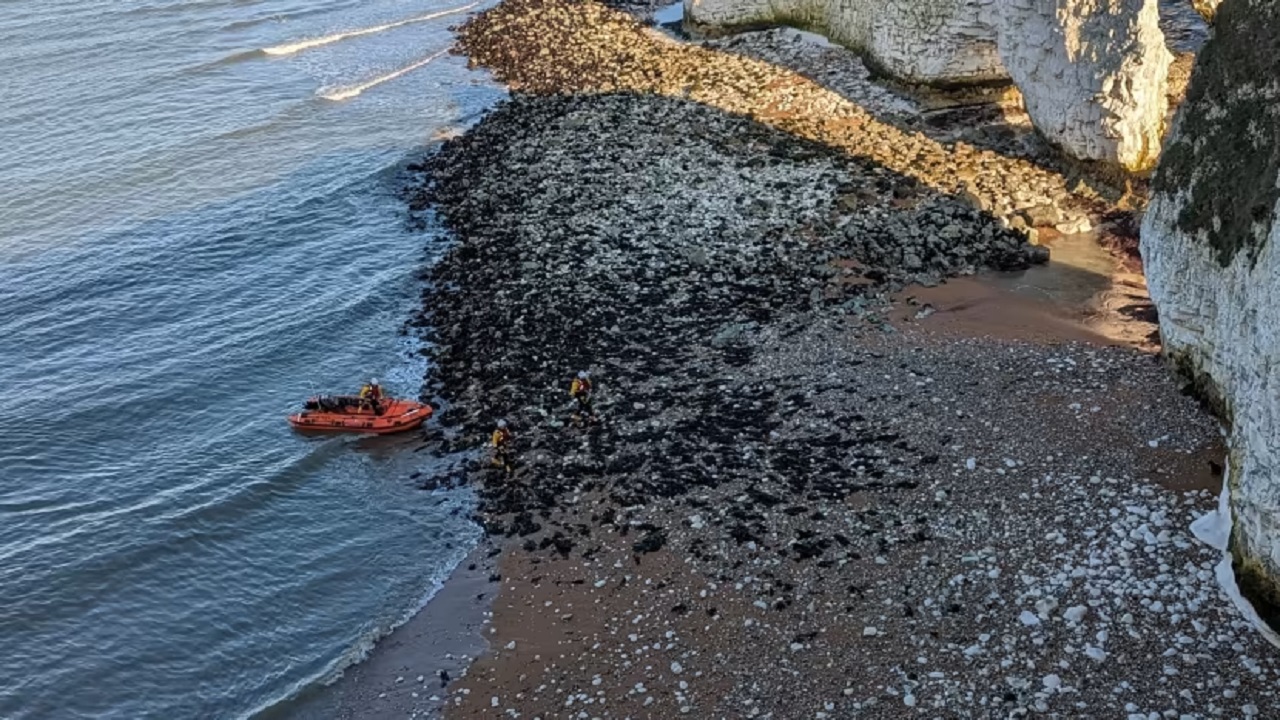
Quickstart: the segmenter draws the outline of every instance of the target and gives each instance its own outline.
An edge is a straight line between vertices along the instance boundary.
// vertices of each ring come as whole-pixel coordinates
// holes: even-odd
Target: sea
[[[449,471],[416,433],[401,437],[300,436],[284,420],[312,393],[353,391],[371,376],[396,395],[417,396],[429,371],[421,340],[406,325],[421,304],[421,273],[448,243],[438,230],[410,222],[401,194],[407,166],[473,122],[505,92],[448,51],[451,27],[485,5],[439,0],[1,0],[0,5],[0,617],[0,718],[245,718],[287,715],[292,699],[334,678],[426,603],[480,535],[467,517],[475,499],[466,488],[423,490],[423,480]],[[1198,46],[1206,31],[1183,0],[1162,0],[1174,45]],[[678,9],[667,7],[658,20],[678,19]]]
[[[421,303],[421,272],[445,244],[432,228],[415,229],[401,197],[406,166],[477,119],[504,91],[448,51],[452,27],[483,6],[440,0],[6,0],[0,4],[0,578],[0,718],[239,718],[279,709],[307,687],[329,681],[426,602],[479,536],[467,517],[473,501],[468,489],[423,491],[423,480],[444,471],[418,433],[382,438],[299,436],[284,421],[312,393],[354,391],[371,376],[396,395],[418,397],[427,368],[421,341],[405,327]]]

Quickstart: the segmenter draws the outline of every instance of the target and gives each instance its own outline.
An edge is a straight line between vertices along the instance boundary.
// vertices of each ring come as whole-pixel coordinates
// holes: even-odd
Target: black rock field
[[[516,97],[462,137],[449,141],[420,168],[427,180],[412,198],[416,208],[434,210],[457,241],[433,272],[423,321],[434,333],[437,391],[452,407],[443,419],[464,426],[463,443],[476,444],[500,417],[509,420],[518,434],[518,481],[487,481],[485,511],[496,531],[506,515],[546,514],[585,480],[611,484],[627,505],[649,494],[674,495],[745,469],[738,438],[767,439],[771,414],[797,387],[778,386],[767,391],[733,387],[734,371],[751,360],[761,328],[823,314],[850,315],[879,326],[884,293],[911,281],[930,283],[983,268],[1016,269],[1047,259],[1047,253],[977,210],[894,173],[742,118],[686,101],[637,95]],[[563,427],[570,420],[568,383],[582,369],[595,373],[604,420],[584,433]],[[689,411],[686,418],[658,430],[648,421],[674,407]],[[585,439],[594,451],[574,464],[562,462]],[[509,528],[523,535],[536,524],[524,519]]]

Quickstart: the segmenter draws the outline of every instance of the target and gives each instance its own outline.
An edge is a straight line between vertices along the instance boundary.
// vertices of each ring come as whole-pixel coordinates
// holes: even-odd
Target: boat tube
[[[385,398],[375,402],[355,396],[342,396],[320,395],[307,400],[302,411],[288,416],[287,420],[296,430],[385,434],[407,431],[418,427],[430,417],[433,411],[430,406],[413,400]]]

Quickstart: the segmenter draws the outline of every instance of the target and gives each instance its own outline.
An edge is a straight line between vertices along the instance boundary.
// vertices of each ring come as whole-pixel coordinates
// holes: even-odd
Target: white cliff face
[[[1200,56],[1154,184],[1154,196],[1142,227],[1142,251],[1149,288],[1158,308],[1165,351],[1217,398],[1231,425],[1231,504],[1235,520],[1231,547],[1242,588],[1280,611],[1280,248],[1280,93],[1280,10],[1274,0],[1230,0],[1219,12],[1215,35]]]
[[[1040,133],[1075,157],[1113,162],[1131,170],[1150,167],[1158,157],[1167,109],[1167,75],[1173,57],[1165,45],[1156,0],[1005,0],[997,5],[1001,30],[998,46],[1009,75],[1022,92],[1028,113]]]
[[[1192,372],[1202,373],[1221,397],[1231,416],[1232,487],[1228,488],[1235,523],[1232,534],[1233,556],[1245,565],[1242,575],[1253,570],[1252,583],[1270,577],[1280,593],[1280,251],[1280,225],[1275,225],[1255,260],[1240,252],[1225,269],[1204,240],[1178,231],[1178,218],[1186,200],[1173,196],[1161,196],[1152,203],[1142,229],[1142,252],[1151,294],[1159,310],[1161,333],[1166,350]]]
[[[820,31],[834,41],[864,53],[870,62],[889,74],[907,82],[972,84],[1008,80],[995,46],[996,29],[987,23],[985,10],[992,0],[832,0],[685,0],[686,18],[702,29],[727,28],[757,25],[790,24]]]
[[[835,41],[863,53],[871,64],[899,80],[932,85],[968,85],[1012,80],[1023,93],[1028,112],[1044,136],[1075,157],[1106,162],[1137,170],[1154,164],[1167,108],[1166,77],[1172,59],[1159,28],[1157,0],[685,0],[685,17],[695,28],[706,30],[786,23],[822,32]]]

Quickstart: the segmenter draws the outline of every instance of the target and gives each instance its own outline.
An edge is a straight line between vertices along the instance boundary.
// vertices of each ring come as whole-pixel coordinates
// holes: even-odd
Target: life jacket
[[[510,443],[512,435],[510,430],[506,428],[499,428],[494,430],[491,441],[493,446],[496,448],[502,448]]]
[[[575,378],[571,384],[570,393],[571,397],[576,397],[589,395],[592,391],[592,386],[589,379]]]
[[[367,399],[371,397],[374,391],[371,385],[366,384],[362,386],[361,391],[360,389],[359,397],[363,399]]]
[[[383,393],[380,385],[374,385],[370,387],[370,392],[369,397],[376,401],[383,399]]]

